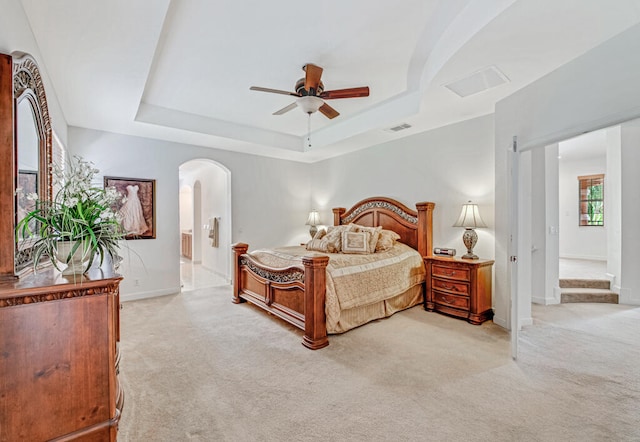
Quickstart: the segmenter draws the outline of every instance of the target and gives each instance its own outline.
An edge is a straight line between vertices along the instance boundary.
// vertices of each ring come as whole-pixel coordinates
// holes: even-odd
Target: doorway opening
[[[519,204],[519,249],[528,252],[520,254],[522,271],[518,278],[518,290],[521,294],[520,324],[526,326],[533,322],[531,303],[545,305],[565,303],[618,303],[619,284],[621,273],[621,157],[620,126],[614,126],[545,146],[524,151],[520,155]],[[585,190],[581,188],[579,177],[604,175],[604,210],[599,225],[586,225],[582,222]]]
[[[183,163],[179,169],[179,192],[181,252],[180,256],[181,284],[183,292],[202,288],[229,284],[231,280],[231,262],[230,257],[231,235],[231,178],[229,169],[214,161],[205,159],[195,159]]]

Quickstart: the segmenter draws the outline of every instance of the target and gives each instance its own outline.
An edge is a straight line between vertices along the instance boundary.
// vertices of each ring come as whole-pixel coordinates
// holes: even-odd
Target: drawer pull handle
[[[454,286],[449,285],[445,284],[442,284],[442,287],[445,289],[454,291],[458,291],[456,287]]]

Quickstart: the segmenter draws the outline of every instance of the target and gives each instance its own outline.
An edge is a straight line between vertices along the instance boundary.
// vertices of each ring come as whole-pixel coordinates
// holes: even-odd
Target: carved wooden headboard
[[[431,256],[433,248],[432,222],[435,203],[431,202],[424,202],[416,203],[417,211],[412,210],[394,199],[382,197],[373,197],[360,201],[348,210],[344,208],[334,208],[334,225],[354,223],[365,226],[381,226],[385,229],[397,232],[400,236],[400,241],[415,249],[423,256]]]

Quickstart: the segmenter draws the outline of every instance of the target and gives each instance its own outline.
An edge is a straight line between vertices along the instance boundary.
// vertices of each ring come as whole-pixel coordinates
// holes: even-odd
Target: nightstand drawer
[[[441,266],[433,263],[432,268],[432,276],[436,276],[466,281],[470,281],[470,273],[468,268],[461,268]]]
[[[432,281],[432,285],[433,289],[437,289],[444,290],[455,293],[469,295],[469,285],[466,283],[461,283],[445,280],[433,278]]]
[[[463,296],[446,293],[434,290],[433,293],[433,299],[436,304],[449,306],[451,307],[468,310],[470,307],[469,296]]]

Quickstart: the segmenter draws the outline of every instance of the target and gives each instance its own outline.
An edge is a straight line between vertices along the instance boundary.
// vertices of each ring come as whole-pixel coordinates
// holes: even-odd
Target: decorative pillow
[[[326,236],[327,232],[326,229],[323,228],[318,230],[313,238],[314,240],[317,239],[321,239]]]
[[[372,249],[370,247],[371,233],[367,231],[358,232],[352,231],[344,231],[342,234],[342,253],[361,254],[365,254],[372,253]]]
[[[369,251],[370,250],[372,254],[375,250],[382,228],[381,226],[375,227],[367,227],[354,224],[356,232],[369,232],[371,236],[370,237]]]
[[[375,252],[380,252],[388,250],[394,246],[396,241],[400,239],[400,235],[393,231],[389,230],[384,230],[384,229],[380,232],[380,236],[377,243],[375,247]]]
[[[328,248],[327,241],[322,241],[323,238],[326,237],[326,229],[319,229],[315,235],[306,245],[306,250],[317,251],[328,252]]]
[[[313,239],[306,244],[306,249],[312,251],[318,251],[328,253],[335,253],[335,248],[325,237],[321,239]]]
[[[342,233],[346,231],[352,231],[355,229],[355,225],[351,224],[346,225],[334,226],[328,227],[326,236],[322,239],[324,240],[326,239],[329,243],[330,248],[334,249],[334,253],[340,252],[342,249]]]

